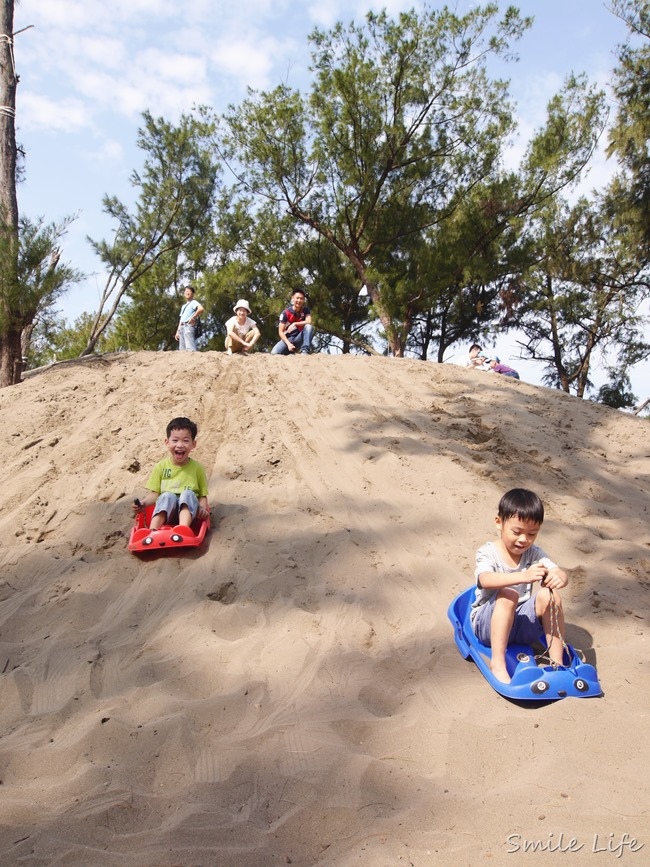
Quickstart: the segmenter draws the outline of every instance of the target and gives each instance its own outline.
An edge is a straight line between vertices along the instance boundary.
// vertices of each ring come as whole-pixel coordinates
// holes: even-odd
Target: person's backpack
[[[194,335],[196,339],[197,338],[201,337],[203,333],[203,325],[202,321],[199,316],[195,321]]]

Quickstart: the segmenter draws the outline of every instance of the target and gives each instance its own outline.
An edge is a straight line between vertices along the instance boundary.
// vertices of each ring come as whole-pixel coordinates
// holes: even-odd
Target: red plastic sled
[[[128,544],[128,550],[138,553],[156,551],[171,551],[184,548],[201,546],[207,531],[210,527],[210,512],[207,519],[195,519],[190,527],[178,525],[174,526],[167,524],[155,532],[151,532],[149,525],[154,509],[154,505],[149,505],[136,514],[135,523],[132,529]]]

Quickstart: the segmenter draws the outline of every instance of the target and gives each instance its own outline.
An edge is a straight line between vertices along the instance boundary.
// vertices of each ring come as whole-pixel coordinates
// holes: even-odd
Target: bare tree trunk
[[[20,338],[22,327],[15,315],[18,243],[18,210],[16,188],[16,175],[17,153],[15,130],[15,112],[17,77],[15,69],[14,50],[14,0],[0,0],[0,260],[0,266],[3,272],[0,287],[0,388],[20,381],[22,369],[22,355]]]
[[[13,36],[14,0],[0,0],[0,206],[2,222],[18,238],[18,210],[16,188],[16,174],[17,152],[15,132],[15,114],[16,90],[18,79],[15,70]]]

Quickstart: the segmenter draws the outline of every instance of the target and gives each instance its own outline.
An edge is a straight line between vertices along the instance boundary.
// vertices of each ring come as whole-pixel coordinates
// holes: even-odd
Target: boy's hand
[[[540,562],[533,563],[526,571],[526,574],[529,582],[544,582],[548,574],[548,569],[544,564]]]
[[[209,516],[209,504],[206,498],[203,497],[199,499],[199,504],[196,516],[201,520],[207,520]]]
[[[143,505],[138,498],[135,498],[132,504],[132,509],[135,515],[136,514],[140,512],[144,509]]]
[[[552,589],[561,589],[568,585],[568,577],[564,571],[558,567],[548,571],[547,575],[542,586]]]

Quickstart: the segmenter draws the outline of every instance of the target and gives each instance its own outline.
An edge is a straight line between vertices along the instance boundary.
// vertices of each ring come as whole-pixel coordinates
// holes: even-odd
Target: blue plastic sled
[[[195,519],[191,527],[166,525],[152,533],[148,527],[154,510],[154,505],[149,505],[136,514],[135,523],[129,538],[128,549],[135,553],[170,551],[191,547],[198,547],[203,543],[206,533],[210,526],[210,516],[203,520]]]
[[[573,647],[568,644],[565,653],[565,665],[560,667],[549,665],[541,666],[536,663],[533,649],[527,645],[515,644],[507,646],[506,665],[511,678],[510,683],[503,683],[493,676],[489,664],[491,657],[491,648],[479,642],[474,633],[470,620],[471,605],[475,598],[475,585],[457,595],[449,607],[448,616],[453,626],[456,645],[464,658],[472,658],[485,678],[495,691],[507,698],[521,701],[558,700],[569,696],[580,698],[602,696],[596,668],[582,661]],[[541,634],[540,640],[545,646],[545,638]]]

